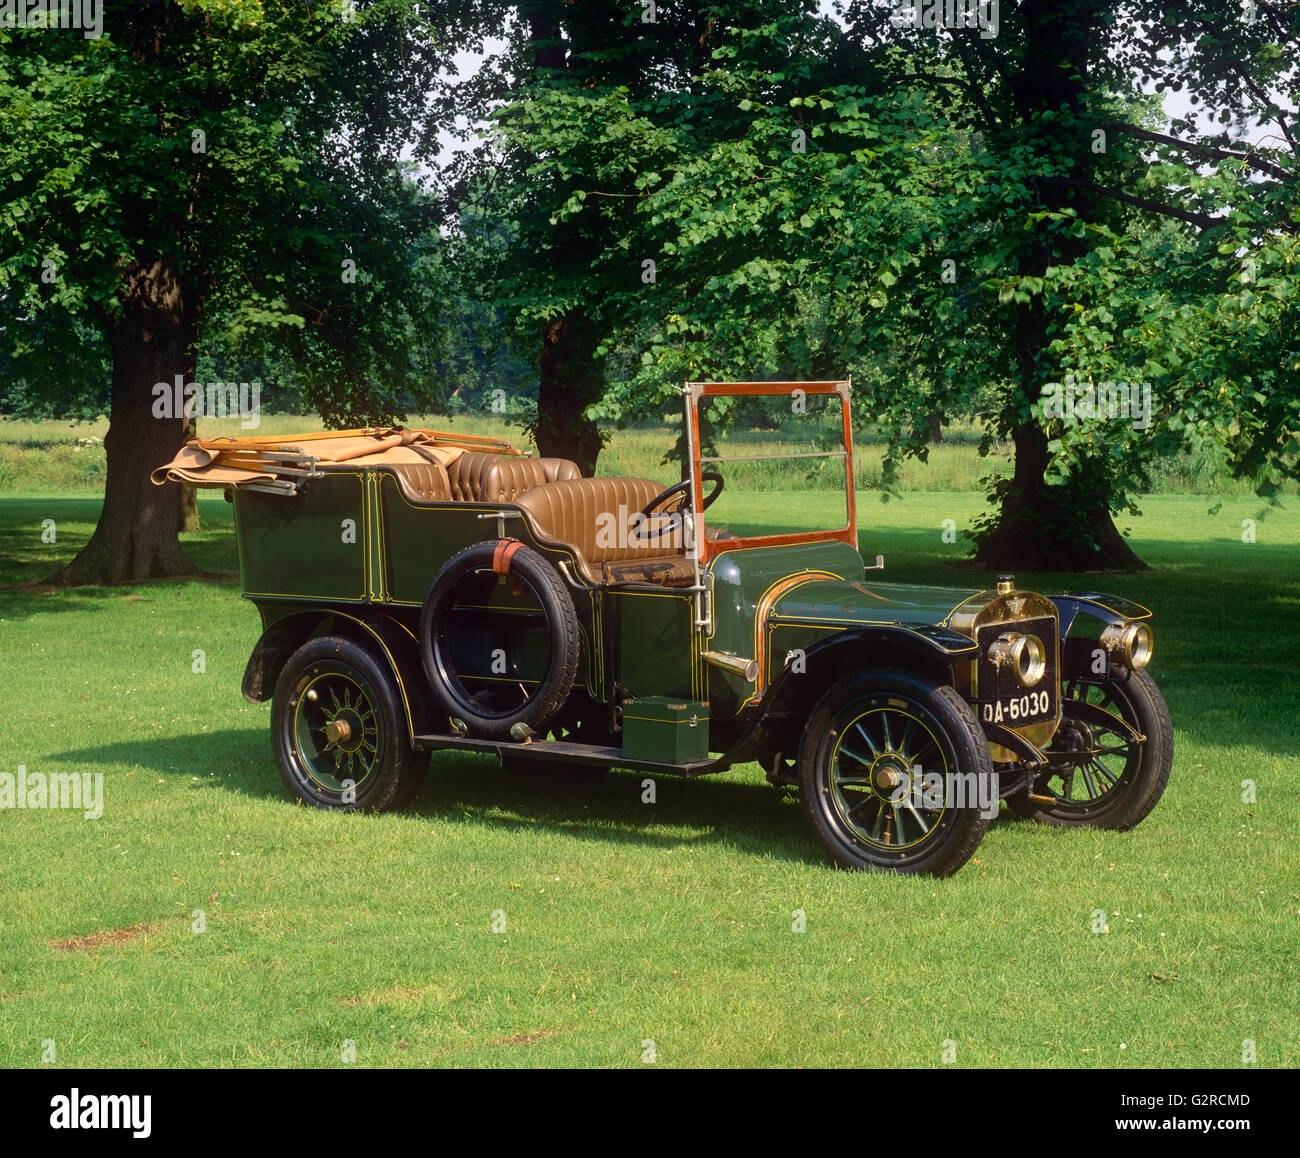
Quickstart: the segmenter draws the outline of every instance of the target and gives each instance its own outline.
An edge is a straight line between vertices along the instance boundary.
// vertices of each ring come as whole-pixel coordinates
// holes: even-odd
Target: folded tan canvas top
[[[446,467],[467,450],[512,455],[522,454],[504,440],[423,429],[393,427],[266,437],[191,439],[171,462],[154,470],[151,477],[156,486],[175,481],[202,487],[238,486],[301,477],[304,460],[311,459],[318,470],[340,463],[363,466],[435,462]]]

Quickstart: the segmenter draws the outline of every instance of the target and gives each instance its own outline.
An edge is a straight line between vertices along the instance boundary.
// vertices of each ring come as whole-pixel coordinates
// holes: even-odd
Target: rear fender
[[[254,647],[243,676],[242,695],[250,702],[263,702],[272,696],[277,679],[292,654],[308,640],[318,635],[333,634],[343,635],[368,645],[377,659],[390,672],[403,707],[408,738],[429,730],[436,712],[424,686],[416,638],[403,625],[387,616],[365,619],[333,609],[328,611],[307,610],[292,613],[277,620],[266,629]]]

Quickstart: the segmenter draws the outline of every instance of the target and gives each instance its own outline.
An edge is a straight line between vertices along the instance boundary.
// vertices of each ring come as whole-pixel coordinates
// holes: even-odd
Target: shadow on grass
[[[196,583],[226,589],[226,596],[234,602],[238,597],[238,575],[226,573],[198,572],[186,575],[154,580],[144,580],[120,586],[60,588],[27,584],[0,587],[0,618],[11,620],[29,619],[35,616],[74,612],[104,612],[139,602],[155,602],[163,597],[161,588],[173,589],[180,585]]]
[[[17,498],[0,496],[0,599],[17,588],[10,585],[40,583],[66,566],[89,540],[98,521],[103,498],[80,496]],[[237,572],[238,560],[231,507],[222,498],[203,498],[199,502],[200,531],[180,536],[180,542],[202,578],[212,575],[227,577]],[[43,542],[42,535],[48,530],[47,519],[53,523],[54,543]],[[61,590],[52,590],[52,598],[65,593]]]
[[[493,757],[440,751],[432,756],[429,775],[418,799],[395,817],[423,827],[431,820],[514,831],[541,828],[595,842],[669,848],[724,842],[752,855],[766,854],[797,863],[826,863],[788,793],[726,776],[698,778],[656,777],[656,804],[642,804],[644,774],[614,771],[599,777],[553,770],[506,772]],[[46,761],[126,768],[144,768],[161,775],[199,778],[195,788],[216,787],[255,799],[280,801],[285,807],[299,807],[278,774],[265,730],[231,729],[186,736],[108,744],[47,754]]]

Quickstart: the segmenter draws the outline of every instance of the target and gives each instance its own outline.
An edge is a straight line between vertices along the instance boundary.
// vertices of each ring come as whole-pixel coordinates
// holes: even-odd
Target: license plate
[[[977,642],[981,648],[977,677],[977,712],[982,722],[1015,728],[1053,720],[1057,713],[1057,649],[1055,620],[1049,617],[1030,620],[987,625],[977,631]],[[1010,670],[997,668],[988,657],[988,648],[1004,631],[1036,636],[1042,642],[1046,664],[1042,680],[1032,688],[1022,687]]]
[[[981,704],[981,717],[983,721],[1014,728],[1050,720],[1056,715],[1050,689],[1035,689],[1019,695],[1012,695]]]

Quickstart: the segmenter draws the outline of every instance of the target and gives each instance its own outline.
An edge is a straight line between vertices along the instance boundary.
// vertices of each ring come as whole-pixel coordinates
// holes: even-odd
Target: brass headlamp
[[[990,645],[988,655],[991,662],[998,668],[1008,667],[1021,686],[1032,687],[1041,682],[1046,670],[1046,658],[1043,643],[1037,636],[1012,632],[1004,632]]]

